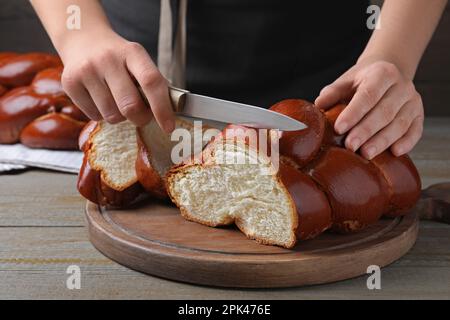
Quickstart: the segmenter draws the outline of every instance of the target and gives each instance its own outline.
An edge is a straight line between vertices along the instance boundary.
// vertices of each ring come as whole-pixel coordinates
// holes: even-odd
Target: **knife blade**
[[[269,110],[250,105],[228,101],[196,94],[186,93],[186,100],[181,112],[184,115],[218,121],[229,123],[238,124],[256,128],[278,129],[284,131],[294,131],[306,128],[306,125],[285,115]]]
[[[194,94],[189,91],[169,86],[169,92],[174,111],[179,114],[190,117],[206,119],[227,123],[238,124],[250,127],[270,129],[278,129],[282,131],[295,131],[307,128],[305,124],[285,115],[266,109],[246,104],[219,99],[202,95]],[[145,98],[141,88],[139,88],[144,98]]]

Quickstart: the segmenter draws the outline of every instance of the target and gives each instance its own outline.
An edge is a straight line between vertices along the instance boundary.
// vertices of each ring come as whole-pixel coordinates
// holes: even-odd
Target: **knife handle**
[[[186,99],[186,93],[189,93],[189,91],[182,89],[170,86],[169,87],[169,95],[171,102],[173,111],[176,112],[181,112],[183,109]],[[146,97],[144,93],[142,88],[138,85],[138,89],[145,103],[149,106],[150,106],[149,102]]]
[[[188,92],[190,91],[170,86],[169,87],[169,94],[172,105],[174,112],[180,112],[182,111],[186,101],[186,93],[190,93]]]

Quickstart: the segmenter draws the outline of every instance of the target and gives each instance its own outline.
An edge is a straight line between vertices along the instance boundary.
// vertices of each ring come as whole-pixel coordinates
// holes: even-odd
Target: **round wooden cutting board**
[[[216,286],[265,288],[272,287],[286,287],[326,283],[355,277],[366,273],[369,265],[386,266],[404,255],[414,245],[418,232],[418,219],[416,210],[404,217],[393,219],[383,219],[361,232],[348,235],[341,235],[326,233],[312,240],[299,242],[295,248],[291,249],[262,245],[248,239],[234,227],[220,228],[212,228],[188,221],[181,217],[177,208],[167,203],[150,201],[126,210],[106,209],[88,202],[86,212],[90,239],[96,248],[110,258],[127,267],[149,274],[169,279],[191,283]]]

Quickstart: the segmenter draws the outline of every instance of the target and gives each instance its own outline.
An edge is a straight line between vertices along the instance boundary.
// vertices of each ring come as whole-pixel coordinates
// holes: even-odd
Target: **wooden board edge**
[[[157,248],[144,248],[133,239],[128,239],[127,234],[116,235],[114,230],[105,223],[97,221],[87,214],[88,227],[90,240],[97,249],[108,257],[122,265],[141,272],[172,280],[197,284],[221,287],[259,288],[293,287],[333,282],[359,276],[365,274],[369,265],[376,265],[383,267],[390,264],[408,252],[415,243],[418,232],[418,221],[417,214],[413,212],[414,216],[409,218],[411,225],[396,236],[387,239],[382,243],[376,243],[367,247],[356,248],[356,252],[348,253],[337,251],[328,257],[329,263],[319,262],[334,272],[319,273],[317,267],[319,261],[315,259],[297,260],[282,260],[277,263],[266,263],[260,260],[253,260],[234,262],[214,259],[210,257],[190,256],[176,250],[165,248],[163,252]],[[95,204],[87,203],[87,212],[97,211],[97,218],[101,216],[100,212]]]

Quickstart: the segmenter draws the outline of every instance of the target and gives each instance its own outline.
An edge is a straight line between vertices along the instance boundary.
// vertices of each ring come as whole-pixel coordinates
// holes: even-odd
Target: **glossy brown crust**
[[[0,65],[2,65],[9,59],[15,56],[17,56],[20,54],[13,52],[0,52]],[[7,87],[5,86],[4,86],[5,88]]]
[[[122,191],[117,191],[111,188],[102,182],[98,171],[92,169],[89,164],[86,155],[85,155],[78,177],[77,186],[79,193],[84,197],[92,202],[102,206],[121,207],[125,207],[129,205],[141,194],[142,190],[141,186],[138,184],[134,184]]]
[[[5,60],[15,56],[17,56],[20,54],[13,52],[0,52],[0,64]]]
[[[386,151],[370,161],[378,167],[387,182],[390,201],[385,215],[392,217],[403,215],[411,209],[420,197],[421,187],[421,180],[416,168],[410,158],[406,155],[395,157],[390,151]],[[344,147],[344,143],[346,135],[339,135],[334,130],[334,125],[337,118],[347,105],[344,103],[340,103],[329,109],[324,113],[330,125],[326,131],[326,136],[325,140],[327,144]]]
[[[88,140],[89,142],[90,135],[96,128],[98,124],[98,122],[94,121],[89,121],[84,127],[80,133],[79,137],[78,138],[78,146],[81,151],[86,151],[89,146]]]
[[[148,149],[143,141],[141,137],[141,133],[139,129],[137,129],[137,135],[138,154],[135,165],[136,173],[138,180],[145,190],[150,194],[158,198],[164,199],[168,199],[168,196],[165,185],[165,176],[164,180],[159,174],[153,167],[150,162],[150,158],[151,156]]]
[[[78,137],[86,122],[81,122],[60,113],[50,113],[36,119],[27,125],[22,131],[20,137],[21,143],[30,148],[38,148],[62,150],[73,150],[78,148]]]
[[[25,86],[29,84],[37,73],[42,70],[53,67],[58,67],[62,66],[61,60],[55,55],[44,53],[31,53],[14,55],[9,53],[9,57],[7,56],[0,60],[0,84],[6,87],[14,87]]]
[[[419,199],[421,191],[421,181],[417,170],[409,156],[403,155],[399,157],[395,157],[390,151],[385,151],[370,161],[378,167],[386,180],[389,187],[390,199],[388,207],[385,211],[385,215],[391,217],[401,216],[408,212],[408,210],[412,208]]]
[[[83,159],[82,165],[79,172],[77,184],[77,188],[80,194],[85,198],[92,202],[99,204],[104,204],[105,201],[101,195],[100,183],[100,175],[98,171],[91,169],[88,159],[87,159],[86,154]]]
[[[52,111],[60,112],[62,108],[67,107],[74,107],[74,106],[69,97],[65,93],[62,87],[61,80],[63,69],[62,67],[56,67],[42,70],[36,75],[29,87],[36,95],[44,97],[49,100],[50,107],[52,108]]]
[[[256,148],[259,151],[263,151],[268,157],[272,156],[272,147],[270,137],[270,131],[267,132],[267,139],[263,140],[259,138],[263,137],[259,135],[258,129],[246,127],[239,125],[232,124],[228,124],[222,131],[210,140],[217,141],[223,139],[230,140],[235,139],[236,142],[243,143],[247,145],[251,145],[252,143],[250,139],[255,139],[256,141],[252,147]],[[281,153],[281,150],[278,150],[278,153]],[[264,145],[261,144],[264,143]]]
[[[336,147],[332,147],[323,151],[319,157],[314,162],[308,170],[309,175],[318,183],[321,188],[327,195],[332,209],[333,221],[332,229],[336,231],[345,233],[357,231],[377,221],[384,212],[389,200],[388,186],[385,180],[380,174],[379,170],[368,161],[348,150]]]
[[[313,159],[320,149],[323,141],[325,130],[326,121],[323,112],[311,103],[304,100],[296,99],[288,99],[277,103],[270,108],[270,110],[289,116],[306,124],[308,128],[298,131],[283,132],[280,142],[280,153],[291,158],[296,162],[299,167],[302,167]]]
[[[28,87],[21,87],[10,91],[0,98],[0,143],[7,144],[15,143],[19,142],[20,133],[25,126],[33,120],[40,116],[45,114],[48,112],[51,100],[44,96],[37,95]]]
[[[314,238],[332,226],[332,217],[330,205],[325,195],[316,185],[310,177],[296,169],[288,165],[281,163],[279,169],[279,175],[283,183],[289,192],[296,206],[298,217],[298,226],[296,233],[298,239],[303,240]]]
[[[72,104],[73,105],[68,105],[61,108],[59,112],[76,120],[84,122],[88,122],[89,120],[89,118],[76,106]]]
[[[7,88],[1,85],[0,86],[0,97],[5,94],[8,90]]]
[[[33,82],[30,86],[12,89],[0,98],[0,143],[15,143],[19,142],[21,132],[23,128],[35,119],[51,111],[59,111],[63,106],[72,105],[71,101],[64,93],[60,85],[61,67],[54,69],[47,69],[38,74]]]
[[[101,178],[101,174],[98,170],[92,169],[88,161],[89,155],[89,151],[92,146],[90,139],[99,127],[97,122],[91,121],[85,125],[80,134],[78,142],[80,150],[84,152],[83,162],[78,176],[77,187],[81,195],[92,202],[103,206],[120,207],[124,207],[128,206],[134,202],[138,196],[142,194],[143,189],[139,183],[135,183],[123,190],[119,191],[110,187],[103,182]]]
[[[343,103],[339,103],[326,110],[325,113],[326,119],[334,126],[335,123],[337,119],[341,112],[345,109],[347,105]]]
[[[334,129],[334,126],[337,118],[341,112],[346,108],[346,104],[340,103],[325,111],[325,115],[327,122],[325,132],[324,144],[337,146],[344,147],[346,134],[339,135]]]
[[[57,96],[66,95],[62,87],[61,80],[63,69],[62,67],[56,67],[42,70],[34,77],[32,83],[29,85],[33,88],[31,89],[38,94],[43,95]]]

